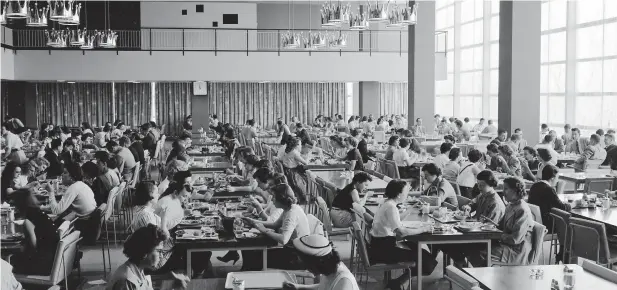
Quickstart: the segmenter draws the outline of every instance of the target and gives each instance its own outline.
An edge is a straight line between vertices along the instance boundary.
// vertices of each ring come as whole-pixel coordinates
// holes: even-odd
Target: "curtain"
[[[380,101],[381,115],[392,114],[407,114],[408,104],[408,83],[380,83]]]
[[[5,118],[8,114],[7,110],[8,106],[9,90],[8,85],[9,87],[9,83],[3,80],[2,80],[0,84],[0,116],[3,122]]]
[[[112,83],[35,83],[35,90],[37,106],[37,123],[40,124],[45,122],[72,127],[76,127],[80,126],[82,122],[88,122],[93,126],[103,126],[105,122],[111,121],[112,111]]]
[[[222,122],[236,125],[243,124],[250,119],[255,119],[256,124],[259,124],[266,128],[271,128],[280,116],[284,121],[290,121],[293,116],[297,117],[302,124],[311,124],[315,117],[320,114],[328,116],[345,112],[346,88],[345,83],[228,83],[209,83],[210,110],[210,114],[216,114]]]
[[[155,98],[157,114],[156,115],[156,123],[163,127],[164,134],[177,136],[182,130],[182,125],[186,116],[191,115],[191,100],[193,96],[192,88],[193,84],[191,82],[171,83],[161,82],[157,82],[155,89]]]
[[[114,83],[115,99],[115,108],[116,118],[123,121],[128,127],[135,128],[151,120],[151,87],[150,83]]]

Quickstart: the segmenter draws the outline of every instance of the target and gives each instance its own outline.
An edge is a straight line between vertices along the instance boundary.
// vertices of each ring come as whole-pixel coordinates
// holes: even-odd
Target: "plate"
[[[424,226],[424,223],[420,221],[403,221],[402,224],[404,227],[409,228],[415,229],[420,228]]]

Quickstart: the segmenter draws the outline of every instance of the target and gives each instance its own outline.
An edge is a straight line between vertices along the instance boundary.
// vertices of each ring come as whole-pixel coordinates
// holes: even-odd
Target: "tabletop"
[[[575,208],[570,211],[573,215],[590,219],[600,222],[612,227],[617,228],[617,208],[612,208],[604,210],[600,207],[595,206],[597,207],[593,208]]]
[[[609,174],[609,170],[606,170],[606,172],[601,171],[587,172],[571,173],[573,172],[563,173],[560,175],[560,179],[572,182],[583,182],[587,180],[599,181],[604,180],[609,181],[615,179],[616,177]]]
[[[227,162],[208,162],[205,166],[203,165],[194,165],[190,167],[190,171],[193,172],[213,172],[224,171],[227,169],[231,169],[234,167],[231,163]]]
[[[551,284],[553,279],[558,280],[560,288],[564,286],[564,265],[537,265],[533,266],[494,267],[466,268],[462,270],[477,280],[487,289],[497,290],[544,289],[551,289]],[[574,289],[616,289],[617,285],[605,279],[586,271],[581,267],[577,265],[569,265],[567,266],[574,269],[575,277],[575,283],[579,286]],[[530,275],[532,269],[540,269],[544,271],[543,276],[539,279],[531,278]]]
[[[311,171],[315,176],[320,178],[326,181],[333,183],[338,186],[339,182],[337,181],[340,179],[342,171],[329,171],[323,170],[325,171]],[[373,180],[369,183],[366,189],[368,191],[381,192],[385,192],[385,189],[388,183],[382,179],[371,175]]]
[[[225,290],[225,285],[226,279],[222,278],[210,278],[208,279],[193,279],[187,284],[186,290],[200,290],[204,289],[213,290]],[[169,289],[174,289],[174,281],[170,280],[165,280],[158,282],[153,282],[154,289],[162,289],[160,290]]]

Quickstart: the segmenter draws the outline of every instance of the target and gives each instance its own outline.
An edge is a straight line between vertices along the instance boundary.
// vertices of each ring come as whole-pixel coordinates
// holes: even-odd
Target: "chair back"
[[[80,231],[75,231],[61,239],[58,243],[54,260],[51,270],[50,275],[50,280],[51,284],[56,285],[63,281],[72,271],[77,250],[79,240],[81,240],[80,235]]]
[[[387,176],[387,173],[386,160],[382,158],[378,158],[377,161],[376,171],[382,174]]]
[[[528,204],[533,217],[534,221],[538,223],[543,224],[541,213],[539,206],[538,206],[534,204]]]
[[[263,154],[265,158],[266,159],[272,161],[272,151],[270,146],[265,144],[262,145]]]
[[[569,225],[568,227],[570,216],[571,218],[571,213],[556,208],[552,208],[549,214],[552,220],[552,229],[553,233],[556,233],[560,244],[565,245],[563,252],[564,257],[561,258],[564,262],[566,261],[565,257],[569,250],[566,246],[570,243],[567,241],[568,237]]]
[[[115,201],[113,203],[113,212],[118,213],[122,210],[123,206],[123,200],[125,193],[126,189],[126,185],[127,183],[123,181],[120,185],[117,186],[118,189],[117,192]],[[110,203],[108,202],[108,204],[112,204]],[[111,196],[111,191],[110,194]]]
[[[108,196],[107,203],[107,209],[104,217],[104,221],[108,221],[109,219],[113,213],[115,208],[115,203],[117,198],[119,194],[120,185],[111,189]]]
[[[321,196],[326,203],[327,207],[330,208],[336,195],[338,194],[338,188],[332,183],[325,180],[321,180],[323,185],[323,191],[321,192]],[[322,178],[318,178],[318,180],[320,179]]]
[[[607,264],[609,259],[610,254],[606,232],[605,225],[601,223],[584,219],[570,217],[569,222],[569,246],[571,257],[580,257],[594,261],[599,264]]]
[[[400,174],[395,162],[393,161],[385,160],[386,168],[386,172],[384,174],[394,179],[400,179]]]
[[[63,221],[56,231],[57,235],[59,237],[59,241],[60,240],[72,232],[72,222],[70,221]]]
[[[131,189],[135,189],[139,178],[140,166],[142,165],[138,161],[133,169],[133,174],[132,179],[129,186]]]
[[[450,265],[446,267],[445,278],[451,282],[451,290],[471,290],[475,287],[479,287],[479,282],[455,266]]]
[[[160,157],[160,153],[163,145],[163,141],[161,140],[160,140],[156,142],[156,145],[154,154],[153,159],[158,159]]]
[[[328,207],[326,203],[323,198],[318,196],[317,199],[317,204],[319,208],[319,217],[318,215],[319,220],[323,223],[325,228],[327,232],[331,232],[332,228],[332,224],[329,213]]]
[[[365,240],[363,231],[360,226],[357,222],[353,222],[352,225],[354,239],[356,242],[357,252],[360,257],[360,259],[365,269],[371,266],[368,254],[367,247],[367,241]]]
[[[537,265],[539,261],[541,250],[542,252],[542,246],[544,241],[544,237],[547,231],[545,226],[541,223],[535,222],[532,231],[532,247],[528,257],[528,265]]]
[[[317,235],[327,236],[327,229],[325,229],[323,222],[315,216],[311,214],[306,214],[309,225],[310,230],[310,234],[312,235],[316,234]]]

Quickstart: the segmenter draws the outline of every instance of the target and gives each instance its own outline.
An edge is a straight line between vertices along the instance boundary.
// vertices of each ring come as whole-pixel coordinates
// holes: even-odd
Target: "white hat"
[[[318,257],[322,257],[327,255],[332,252],[332,247],[328,239],[321,235],[313,234],[314,235],[309,235],[298,238],[293,241],[294,247],[299,251],[305,254]]]

